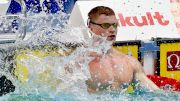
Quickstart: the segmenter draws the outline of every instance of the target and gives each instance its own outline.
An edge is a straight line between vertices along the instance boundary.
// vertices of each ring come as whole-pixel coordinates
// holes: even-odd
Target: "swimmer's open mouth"
[[[110,37],[109,35],[107,39],[110,41],[115,40],[116,36],[117,35],[110,35]]]

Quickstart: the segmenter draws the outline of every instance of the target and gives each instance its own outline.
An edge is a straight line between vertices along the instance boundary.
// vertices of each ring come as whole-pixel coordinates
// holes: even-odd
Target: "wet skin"
[[[134,57],[128,56],[115,50],[112,48],[104,55],[92,53],[94,54],[91,56],[95,58],[89,63],[89,70],[91,75],[91,79],[86,82],[88,86],[88,91],[91,92],[95,92],[100,90],[99,88],[104,86],[106,89],[106,87],[110,87],[111,90],[117,90],[121,84],[126,83],[131,83],[133,79],[137,79],[144,85],[148,88],[154,90],[158,89],[158,87],[151,81],[147,78],[144,72],[140,63]],[[100,26],[95,24],[91,24],[90,22],[89,26],[90,30],[97,35],[104,37],[107,37],[107,41],[115,41],[115,40],[117,33],[117,29],[112,26],[111,25],[108,29],[104,29]],[[107,16],[103,14],[98,17],[93,22],[100,24],[105,23],[119,23],[114,15],[108,16]]]

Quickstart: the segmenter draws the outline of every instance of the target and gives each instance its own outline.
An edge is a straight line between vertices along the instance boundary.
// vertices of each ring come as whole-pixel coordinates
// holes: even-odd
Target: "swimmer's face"
[[[107,40],[110,41],[115,41],[117,33],[118,22],[115,16],[116,15],[106,16],[105,14],[101,14],[101,15],[94,20],[95,21],[90,21],[89,26],[90,30],[96,34],[97,35],[99,35],[103,37],[107,37]]]

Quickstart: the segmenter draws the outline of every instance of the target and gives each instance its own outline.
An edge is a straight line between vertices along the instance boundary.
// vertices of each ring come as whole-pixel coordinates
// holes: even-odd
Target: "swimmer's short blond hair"
[[[105,6],[98,6],[94,8],[88,13],[88,16],[89,20],[92,20],[90,21],[94,20],[102,14],[105,14],[107,16],[115,15],[114,11],[110,8]]]

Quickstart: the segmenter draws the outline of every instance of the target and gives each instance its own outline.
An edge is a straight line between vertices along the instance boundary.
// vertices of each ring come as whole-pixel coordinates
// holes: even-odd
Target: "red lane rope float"
[[[165,90],[169,90],[178,91],[180,92],[180,81],[175,80],[175,79],[164,77],[163,77],[156,75],[147,75],[147,77],[151,80],[159,87]]]

